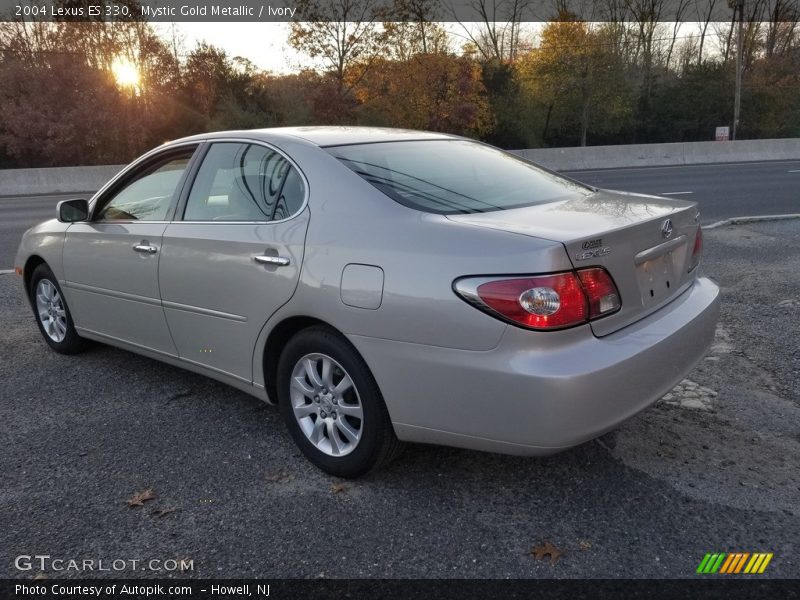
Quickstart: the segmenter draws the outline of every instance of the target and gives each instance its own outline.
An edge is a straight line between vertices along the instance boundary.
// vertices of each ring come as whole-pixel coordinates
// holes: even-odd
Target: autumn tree
[[[572,123],[577,125],[576,142],[583,146],[587,145],[587,137],[590,130],[600,131],[620,125],[620,120],[630,109],[630,98],[626,95],[625,82],[618,77],[621,67],[610,50],[611,45],[602,26],[593,25],[582,21],[568,20],[562,14],[562,20],[549,23],[542,29],[540,45],[520,59],[518,68],[526,90],[531,97],[548,106],[543,128],[543,138],[547,138],[552,127],[558,124],[562,129]]]
[[[75,64],[70,56],[57,55],[51,57],[48,66],[34,66],[21,59],[5,60],[0,64],[0,103],[3,107],[0,117],[0,146],[22,166],[50,166],[62,164],[91,164],[101,162],[119,163],[131,160],[120,141],[125,135],[118,111],[123,102],[111,76],[81,63]]]
[[[743,90],[743,102],[742,135],[746,137],[759,138],[800,137],[800,60],[800,51],[779,56],[764,57],[753,64],[748,75],[747,84]]]
[[[372,125],[388,126],[448,132],[474,136],[480,136],[490,129],[491,118],[479,67],[467,58],[440,53],[418,54],[407,61],[378,59],[354,91],[360,105],[358,114],[362,121]]]
[[[98,162],[126,162],[148,147],[163,141],[168,133],[165,123],[172,120],[173,95],[178,71],[175,61],[149,24],[141,22],[114,23],[49,21],[7,21],[0,24],[0,96],[4,109],[0,115],[0,145],[5,146],[5,153],[23,165],[74,164]],[[138,81],[131,87],[120,86],[110,67],[123,58],[131,62]]]
[[[280,126],[300,125],[315,123],[327,122],[323,115],[326,104],[325,97],[330,95],[330,78],[311,70],[304,70],[296,74],[280,75],[266,75],[263,89],[275,118],[275,125]]]
[[[208,118],[212,116],[222,96],[226,93],[233,70],[232,65],[225,51],[201,41],[190,53],[183,68],[182,83],[187,98],[191,98],[193,105],[199,113]]]

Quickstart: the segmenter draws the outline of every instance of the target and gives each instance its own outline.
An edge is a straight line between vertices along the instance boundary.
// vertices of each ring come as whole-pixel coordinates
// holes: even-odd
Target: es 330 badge
[[[601,257],[610,254],[612,248],[602,245],[602,238],[585,241],[582,245],[582,251],[575,254],[574,257],[576,261],[583,261],[588,259]]]

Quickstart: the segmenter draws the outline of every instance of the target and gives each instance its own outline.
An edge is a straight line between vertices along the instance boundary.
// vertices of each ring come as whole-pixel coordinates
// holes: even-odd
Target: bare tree
[[[701,30],[699,43],[697,53],[697,65],[702,64],[704,45],[708,27],[712,17],[717,0],[695,0],[696,14],[701,25]]]
[[[495,60],[499,62],[512,61],[516,58],[519,48],[521,28],[522,23],[527,13],[531,0],[472,0],[469,5],[474,12],[479,26],[477,31],[467,25],[460,15],[450,3],[449,8],[454,20],[460,24],[465,36],[477,49],[485,61]]]
[[[345,85],[345,75],[348,68],[357,62],[361,63],[366,68],[381,48],[381,35],[376,22],[381,13],[379,2],[375,0],[298,0],[298,13],[307,21],[292,22],[289,44],[313,58],[319,58],[329,67],[338,83],[340,92],[346,92],[356,84]]]
[[[740,17],[746,26],[742,42],[743,46],[743,61],[746,70],[756,57],[762,43],[762,26],[767,7],[768,0],[749,0],[741,3],[737,0],[728,0],[728,5],[732,10],[732,17],[729,25],[720,25],[717,30],[722,46],[723,61],[727,63],[735,54],[734,50],[736,23]]]
[[[769,18],[765,42],[765,53],[767,57],[786,54],[792,47],[797,35],[797,29],[800,18],[800,13],[797,2],[792,0],[775,0],[769,11]]]
[[[663,15],[665,0],[630,0],[630,10],[636,27],[637,39],[637,53],[642,65],[645,98],[649,98],[651,93],[654,50],[654,42],[655,34]]]
[[[661,19],[664,6],[664,0],[631,0],[629,3],[631,14],[635,24],[637,33],[637,52],[641,57],[644,66],[647,71],[652,65],[654,35]]]
[[[394,4],[387,14],[388,19],[384,19],[384,30],[388,38],[395,37],[394,42],[400,42],[402,46],[399,53],[399,58],[404,59],[406,54],[437,52],[447,49],[447,34],[441,25],[437,22],[439,2],[435,0],[394,0]]]
[[[631,62],[636,52],[636,41],[639,37],[631,26],[630,22],[632,18],[631,4],[630,0],[604,0],[598,3],[600,10],[598,21],[604,22],[605,35],[611,43],[611,51],[620,61]]]
[[[675,45],[681,25],[690,5],[691,0],[674,0],[675,11],[674,16],[675,20],[673,24],[672,31],[665,62],[666,67],[669,68]]]

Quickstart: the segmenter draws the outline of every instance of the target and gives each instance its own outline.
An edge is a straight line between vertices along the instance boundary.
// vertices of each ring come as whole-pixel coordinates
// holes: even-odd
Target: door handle
[[[257,263],[275,266],[287,266],[291,263],[289,257],[261,255],[258,255],[253,257]]]
[[[154,254],[159,250],[155,246],[144,244],[137,244],[133,246],[133,250],[137,252],[149,254]]]

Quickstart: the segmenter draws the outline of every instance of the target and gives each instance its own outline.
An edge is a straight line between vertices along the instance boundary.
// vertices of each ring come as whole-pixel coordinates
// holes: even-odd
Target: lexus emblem
[[[673,225],[671,219],[666,219],[663,223],[661,229],[662,236],[665,238],[671,237],[673,230]]]

